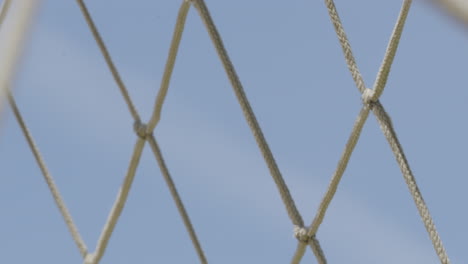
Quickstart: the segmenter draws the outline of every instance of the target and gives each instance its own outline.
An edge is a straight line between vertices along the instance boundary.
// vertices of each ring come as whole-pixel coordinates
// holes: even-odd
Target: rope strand
[[[41,171],[44,178],[58,208],[79,250],[81,255],[85,257],[87,253],[87,248],[85,243],[81,237],[77,227],[74,223],[73,219],[65,204],[61,195],[55,183],[53,178],[48,169],[43,158],[25,122],[13,97],[11,93],[7,92],[8,101],[13,111],[15,117],[21,129]]]
[[[303,220],[295,205],[294,201],[284,180],[266,140],[246,96],[244,89],[239,79],[225,48],[219,33],[203,0],[193,0],[194,3],[207,29],[230,81],[239,103],[242,109],[245,118],[252,132],[266,162],[272,176],[277,186],[284,204],[285,204],[288,214],[294,225],[303,226]]]
[[[93,37],[98,45],[98,46],[113,77],[120,90],[123,97],[132,116],[135,121],[140,120],[140,117],[135,106],[134,105],[130,97],[128,90],[125,85],[117,69],[99,32],[83,0],[77,0],[77,2],[90,30],[91,30]]]
[[[174,182],[165,163],[163,156],[155,138],[153,134],[149,139],[149,144],[156,158],[160,168],[162,174],[167,184],[174,201],[183,221],[191,240],[194,247],[202,264],[208,263],[200,243],[184,205],[177,190]]]

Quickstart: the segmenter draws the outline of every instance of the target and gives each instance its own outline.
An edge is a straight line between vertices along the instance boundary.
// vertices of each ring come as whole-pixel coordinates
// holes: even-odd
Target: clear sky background
[[[306,223],[310,225],[361,107],[360,95],[352,80],[323,1],[298,0],[288,1],[206,1],[290,190]],[[276,188],[246,123],[228,80],[198,13],[192,8],[189,14],[162,119],[154,132],[210,263],[289,263],[297,244],[291,224]],[[44,1],[30,36],[22,66],[13,87],[18,104],[73,217],[89,249],[93,250],[125,174],[136,138],[131,117],[75,1]],[[426,2],[416,1],[412,5],[387,85],[381,100],[389,113],[424,197],[452,262],[465,263],[468,258],[466,245],[468,214],[467,172],[468,54],[468,31]],[[386,264],[401,263],[439,263],[438,259],[392,153],[373,115],[368,120],[334,199],[317,235],[330,263]],[[4,263],[82,263],[81,257],[52,198],[16,121],[7,106],[1,121],[0,146],[0,254]],[[161,78],[180,1],[116,1],[85,1],[143,119],[149,118]],[[146,146],[127,202],[101,263],[198,263],[198,259],[150,149]],[[364,0],[349,1],[337,0],[336,4],[365,82],[369,87],[373,84],[402,1]],[[308,249],[302,263],[316,263],[312,252]]]

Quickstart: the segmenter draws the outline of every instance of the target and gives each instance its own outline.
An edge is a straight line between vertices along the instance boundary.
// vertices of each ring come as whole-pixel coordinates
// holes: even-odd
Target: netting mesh
[[[403,1],[402,7],[389,41],[385,55],[372,88],[365,84],[357,66],[349,43],[333,0],[324,0],[340,43],[350,72],[359,91],[362,95],[362,106],[332,178],[313,220],[307,225],[304,221],[296,205],[254,114],[235,69],[229,57],[220,35],[204,1],[200,0],[183,1],[180,7],[166,64],[159,91],[156,98],[151,118],[147,121],[142,120],[114,63],[83,0],[77,0],[81,11],[124,99],[133,118],[136,138],[132,157],[123,183],[94,250],[89,250],[78,230],[40,153],[11,93],[7,91],[7,99],[31,149],[57,205],[86,264],[97,264],[104,255],[111,236],[124,207],[145,145],[149,145],[159,166],[201,263],[209,263],[175,185],[153,132],[161,117],[161,112],[170,84],[172,74],[187,15],[190,8],[195,8],[204,23],[225,70],[246,120],[262,154],[278,190],[294,229],[294,234],[297,239],[297,248],[291,262],[299,264],[308,246],[313,251],[318,263],[327,263],[325,254],[316,235],[323,221],[328,208],[333,198],[368,116],[372,112],[378,120],[380,127],[392,150],[426,229],[441,263],[450,263],[445,250],[409,165],[390,118],[379,99],[383,93],[392,64],[412,1]],[[0,18],[3,20],[9,1],[5,1]]]

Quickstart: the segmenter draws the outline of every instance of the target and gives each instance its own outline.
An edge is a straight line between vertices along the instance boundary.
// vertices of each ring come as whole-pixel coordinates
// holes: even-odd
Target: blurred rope
[[[11,0],[4,0],[1,5],[0,8],[0,31],[1,29],[2,24],[3,26],[3,22],[4,22],[8,12],[9,8],[11,4]]]
[[[437,4],[444,9],[451,15],[455,18],[462,22],[466,26],[468,26],[468,1],[466,0],[431,0],[432,2]]]
[[[8,0],[4,0],[0,8],[0,35],[1,39],[0,46],[0,118],[2,117],[4,100],[10,86],[10,83],[14,77],[25,43],[26,37],[33,23],[31,22],[41,1],[39,0],[18,0],[14,1]],[[5,29],[7,15],[9,19],[8,22],[9,28]]]

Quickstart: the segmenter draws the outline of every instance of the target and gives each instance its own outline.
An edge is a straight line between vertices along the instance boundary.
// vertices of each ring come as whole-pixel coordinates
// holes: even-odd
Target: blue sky
[[[323,1],[240,1],[206,1],[280,168],[305,222],[310,223],[328,184],[361,106],[360,96],[349,73]],[[195,9],[190,10],[163,115],[155,134],[210,263],[289,263],[296,246],[293,229],[274,184],[247,125],[211,41]],[[127,169],[135,139],[131,117],[75,2],[51,0],[44,2],[32,31],[20,71],[14,84],[15,98],[75,221],[89,249],[93,250]],[[468,258],[465,238],[468,233],[466,162],[468,97],[466,68],[468,37],[464,28],[427,3],[416,0],[411,9],[389,80],[381,100],[389,113],[424,197],[452,262],[459,263]],[[317,235],[330,263],[439,263],[393,155],[374,117],[370,116],[324,221]],[[0,252],[5,263],[82,263],[81,257],[58,211],[15,119],[8,108],[4,114],[0,142],[0,207],[2,211],[0,230]],[[140,1],[132,6],[128,1],[118,0],[111,2],[87,1],[88,6],[143,119],[149,118],[161,78],[180,1]],[[196,255],[148,145],[144,151],[128,201],[101,263],[198,263]],[[365,82],[372,86],[402,1],[336,0],[336,4]],[[308,249],[302,263],[316,263]]]

